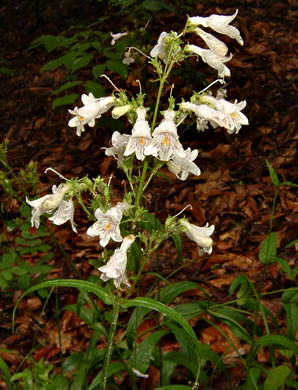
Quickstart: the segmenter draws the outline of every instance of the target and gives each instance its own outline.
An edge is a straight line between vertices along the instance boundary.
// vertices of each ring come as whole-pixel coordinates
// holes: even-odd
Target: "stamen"
[[[192,209],[192,205],[190,204],[189,204],[183,208],[178,214],[174,215],[174,217],[176,217],[180,215],[182,213],[188,208]]]
[[[107,231],[111,229],[113,224],[112,220],[109,220],[109,221],[104,227],[105,230]]]
[[[59,176],[59,178],[64,180],[67,181],[68,179],[66,178],[61,174],[54,169],[50,167],[48,168],[43,172],[46,174],[48,170],[52,171]]]
[[[218,82],[220,82],[222,84],[226,84],[226,82],[222,79],[218,79],[214,81],[205,88],[198,93],[200,94],[211,87],[213,85]]]
[[[143,145],[145,144],[145,140],[143,136],[139,137],[139,142],[142,146]]]
[[[167,133],[164,137],[163,142],[162,141],[163,145],[165,145],[165,146],[169,144],[169,137]]]
[[[132,47],[128,47],[129,52],[131,49],[137,50],[136,51],[138,52],[142,55],[146,57],[147,59],[151,60],[153,59],[137,48],[132,46],[131,46]]]
[[[103,77],[106,78],[115,89],[119,92],[120,92],[120,89],[117,87],[116,86],[111,80],[109,77],[104,74],[103,74],[99,77]]]

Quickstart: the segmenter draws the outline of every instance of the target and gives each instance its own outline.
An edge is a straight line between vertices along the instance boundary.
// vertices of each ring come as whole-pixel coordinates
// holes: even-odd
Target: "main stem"
[[[149,163],[148,162],[147,157],[144,161],[142,172],[140,179],[135,201],[135,207],[139,207],[140,200],[144,190],[144,184]],[[151,126],[152,131],[153,131],[155,126],[160,102],[161,95],[164,85],[166,79],[164,74],[162,78],[161,78],[158,92],[155,107],[153,118]]]
[[[108,368],[109,366],[112,354],[114,338],[117,326],[120,307],[118,303],[116,302],[113,306],[112,320],[111,325],[109,330],[107,351],[105,355],[103,373],[103,380],[100,387],[100,390],[105,390],[107,381]]]

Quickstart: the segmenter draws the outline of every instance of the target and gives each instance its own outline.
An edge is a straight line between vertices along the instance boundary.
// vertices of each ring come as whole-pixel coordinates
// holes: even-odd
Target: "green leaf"
[[[259,367],[253,367],[249,369],[245,384],[243,390],[254,390],[255,388],[254,382],[256,385],[258,381],[261,373],[261,371]]]
[[[174,310],[182,314],[185,319],[189,320],[202,313],[202,312],[206,312],[208,308],[212,306],[212,303],[209,301],[195,301],[197,302],[190,303],[180,304],[174,307]]]
[[[165,305],[150,298],[145,298],[139,297],[141,298],[136,298],[127,302],[124,302],[120,307],[127,308],[137,306],[145,307],[146,308],[160,312],[167,316],[172,320],[180,324],[184,330],[188,333],[192,340],[197,351],[198,356],[201,356],[200,345],[195,334],[192,328],[186,320],[181,315],[171,308]]]
[[[104,64],[98,64],[92,67],[92,73],[94,77],[94,78],[98,78],[101,74],[102,75],[105,69],[106,65]]]
[[[266,346],[275,345],[280,346],[283,348],[288,349],[294,351],[295,354],[298,355],[298,348],[296,344],[291,340],[288,338],[284,336],[278,335],[265,335],[267,336],[262,336],[257,339],[255,345],[258,348]]]
[[[268,234],[268,235],[261,244],[260,249],[258,256],[259,259],[262,264],[271,264],[275,262],[276,261],[277,253],[277,237],[276,232],[272,232]]]
[[[76,373],[74,381],[73,381],[71,386],[71,390],[82,390],[84,387],[86,382],[88,369],[88,363],[83,360],[81,364],[77,373]]]
[[[186,291],[194,289],[198,289],[200,287],[197,283],[189,281],[181,281],[183,282],[179,282],[163,287],[160,291],[158,296],[160,301],[166,304],[171,303],[175,297],[185,292]]]
[[[70,371],[78,370],[83,361],[83,356],[81,352],[77,352],[67,357],[63,363],[62,368],[62,372],[64,373]]]
[[[236,320],[235,319],[233,314],[235,314],[235,313],[227,308],[219,308],[215,310],[217,311],[208,310],[207,313],[213,317],[222,321],[228,324],[231,329],[236,336],[240,337],[249,344],[250,344],[254,343],[249,334],[244,327],[242,327],[240,323]]]
[[[237,303],[240,307],[241,306],[245,304],[249,298],[252,291],[252,285],[250,280],[244,275],[238,275],[233,281],[229,289],[229,294],[231,298],[233,294],[234,293],[238,286],[240,286],[240,288],[236,295],[237,297]]]
[[[281,183],[280,184],[280,185],[287,186],[292,186],[298,188],[298,184],[294,183],[290,181],[286,181]]]
[[[123,64],[121,60],[108,60],[106,63],[108,69],[112,70],[114,72],[119,74],[124,80],[126,79],[128,74],[127,67]]]
[[[16,311],[19,304],[22,299],[27,295],[37,290],[49,287],[70,287],[87,290],[88,292],[93,293],[102,300],[105,304],[109,305],[113,303],[110,295],[106,291],[105,289],[101,287],[96,284],[86,281],[82,280],[77,280],[59,279],[57,280],[52,280],[43,282],[30,288],[24,292],[18,300],[14,308],[12,318],[12,324],[13,322],[12,328],[14,327],[14,323]]]
[[[61,87],[52,92],[52,95],[58,95],[66,90],[78,85],[82,83],[81,81],[69,81],[65,83],[61,86]]]
[[[133,345],[135,338],[137,329],[143,320],[146,314],[150,313],[150,309],[142,307],[137,307],[133,312],[131,315],[126,328],[126,339],[128,347],[131,351],[133,349]]]
[[[141,223],[143,228],[147,230],[150,233],[157,230],[158,231],[164,230],[164,226],[156,216],[146,211],[143,215],[142,223]]]
[[[163,362],[168,361],[174,362],[175,366],[180,365],[184,366],[185,367],[191,372],[194,377],[196,377],[198,365],[197,363],[197,359],[194,360],[188,357],[188,356],[181,352],[177,352],[173,351],[174,352],[169,352],[165,354],[163,358]]]
[[[92,41],[91,44],[92,47],[100,53],[102,52],[102,48],[101,44],[97,41]]]
[[[285,248],[288,248],[293,246],[297,244],[298,243],[298,239],[296,239],[287,244]]]
[[[33,49],[41,45],[44,45],[48,52],[51,52],[57,48],[61,46],[61,40],[59,36],[50,35],[46,34],[47,35],[43,35],[36,39],[30,44],[29,49]]]
[[[291,268],[289,264],[285,259],[277,257],[276,260],[277,263],[279,263],[283,271],[286,273],[289,278],[293,278],[294,276],[292,272]]]
[[[285,381],[288,376],[289,376],[291,372],[290,368],[284,365],[280,365],[282,366],[275,367],[270,370],[265,381],[264,386],[264,390],[278,390],[281,386],[283,390],[284,388]]]
[[[105,95],[105,91],[104,87],[97,82],[89,80],[83,84],[85,88],[87,93],[91,93],[90,92],[97,98],[102,97]]]
[[[145,374],[150,364],[150,361],[153,349],[156,343],[165,335],[169,333],[168,331],[160,330],[151,334],[144,339],[141,343],[137,345],[136,355],[136,360],[135,358],[134,354],[132,354],[128,364],[130,369],[135,368],[142,373]],[[136,367],[134,367],[134,363],[135,359],[136,361]]]
[[[272,183],[277,187],[280,185],[280,182],[277,175],[274,170],[272,166],[268,160],[266,160],[266,164],[268,168]]]
[[[189,336],[185,331],[184,329],[172,323],[168,323],[167,325],[168,327],[174,335],[180,346],[183,354],[188,357],[191,361],[195,363],[195,373],[197,368],[196,362],[197,364],[197,357],[194,350],[193,346],[192,341]]]
[[[55,70],[59,67],[63,66],[64,65],[69,70],[71,69],[70,66],[74,60],[76,58],[77,54],[73,52],[70,52],[53,60],[48,62],[47,64],[43,65],[41,69],[40,68],[40,72]]]
[[[54,99],[52,103],[53,108],[57,108],[57,107],[65,105],[69,105],[75,102],[79,96],[79,94],[73,93],[71,94],[65,95],[65,96]]]
[[[110,363],[107,374],[107,377],[109,377],[113,375],[118,372],[126,369],[126,365],[124,363],[120,362],[113,362],[111,363]],[[100,371],[94,379],[91,384],[88,388],[88,390],[93,390],[98,387],[97,386],[101,384],[102,382],[103,371]]]
[[[11,376],[9,368],[6,363],[2,358],[0,355],[0,369],[3,373],[5,377],[7,382],[11,382],[10,381]]]
[[[75,59],[72,64],[71,70],[74,72],[79,69],[83,67],[87,66],[93,57],[93,54],[87,54],[85,55],[84,55]]]
[[[298,312],[297,308],[298,302],[298,289],[294,290],[294,289],[289,290],[285,291],[282,296],[282,303],[287,315],[287,335],[290,339],[295,340],[297,330],[298,316]]]

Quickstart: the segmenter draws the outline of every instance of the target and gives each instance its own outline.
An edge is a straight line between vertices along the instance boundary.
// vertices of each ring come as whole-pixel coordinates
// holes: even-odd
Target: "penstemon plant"
[[[146,207],[146,191],[161,168],[165,166],[181,180],[185,180],[191,175],[200,175],[201,171],[195,162],[199,150],[184,149],[179,139],[178,129],[189,119],[195,120],[198,132],[209,128],[224,127],[229,134],[238,133],[242,125],[248,125],[248,118],[241,112],[246,105],[245,101],[231,103],[225,99],[226,90],[221,87],[225,84],[224,78],[230,76],[230,71],[226,64],[232,58],[232,54],[227,55],[228,49],[225,43],[203,28],[207,28],[236,40],[239,44],[244,45],[238,29],[230,24],[237,15],[237,10],[232,16],[214,15],[207,17],[189,17],[182,32],[161,32],[157,42],[148,55],[133,47],[128,48],[124,59],[126,63],[134,62],[133,51],[146,58],[154,71],[159,85],[156,98],[151,112],[146,101],[147,97],[140,86],[140,91],[135,97],[125,90],[120,90],[108,79],[112,83],[114,90],[111,96],[96,98],[91,94],[82,96],[82,106],[68,111],[73,116],[68,123],[70,127],[75,128],[78,137],[85,132],[86,126],[95,127],[96,120],[109,111],[114,119],[126,117],[132,129],[130,134],[122,134],[116,131],[112,134],[111,146],[104,148],[106,156],[113,156],[117,161],[118,169],[123,171],[127,180],[122,200],[113,196],[112,179],[107,183],[99,176],[93,179],[85,178],[68,180],[59,175],[63,181],[58,187],[53,186],[52,193],[35,200],[26,200],[32,208],[31,226],[39,227],[41,214],[51,214],[49,219],[58,226],[69,221],[73,231],[77,233],[74,215],[75,203],[81,206],[89,220],[94,222],[87,229],[87,235],[99,238],[99,245],[103,248],[101,264],[98,268],[100,278],[105,284],[99,286],[92,282],[59,280],[44,282],[28,290],[26,294],[40,287],[53,286],[75,286],[96,294],[107,304],[113,306],[112,317],[102,371],[99,372],[90,388],[106,389],[113,349],[113,344],[120,311],[137,306],[161,312],[184,329],[192,343],[197,361],[194,370],[197,374],[193,389],[198,388],[203,368],[207,361],[203,357],[202,346],[198,341],[192,328],[181,314],[156,299],[139,297],[131,298],[139,286],[146,263],[162,243],[171,237],[184,234],[197,244],[199,255],[212,253],[214,225],[196,226],[180,215],[168,216],[164,224],[158,224],[149,232],[143,228],[149,213]],[[217,71],[217,79],[200,92],[194,92],[188,100],[179,100],[172,95],[172,90],[167,102],[163,102],[164,89],[169,80],[171,71],[175,65],[180,65],[187,58],[193,56],[202,61]],[[133,245],[138,248],[139,257],[135,275],[127,273],[127,260]],[[130,376],[147,377],[144,366],[133,360],[128,366]],[[196,35],[203,41],[205,48],[188,42],[188,35],[192,39]],[[112,254],[107,248],[112,241],[120,244]],[[217,82],[221,85],[215,96],[210,91]],[[118,34],[117,39],[121,38],[122,34]],[[90,195],[86,201],[86,193]]]

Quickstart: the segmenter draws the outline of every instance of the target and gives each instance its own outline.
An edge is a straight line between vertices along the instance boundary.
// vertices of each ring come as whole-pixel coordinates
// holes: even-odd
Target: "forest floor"
[[[278,263],[267,266],[266,273],[262,274],[264,267],[258,259],[260,244],[268,234],[275,190],[265,160],[270,162],[281,181],[297,182],[297,149],[298,137],[296,125],[297,107],[296,103],[297,91],[297,39],[294,1],[218,0],[199,3],[191,15],[231,14],[238,8],[237,22],[245,43],[243,47],[232,42],[234,57],[229,64],[232,76],[228,84],[228,98],[248,101],[244,113],[249,119],[249,126],[243,126],[238,135],[228,135],[223,129],[209,130],[194,137],[187,134],[182,135],[182,146],[200,150],[196,162],[203,172],[199,177],[192,176],[184,182],[165,171],[172,183],[169,193],[161,177],[154,183],[157,215],[163,223],[168,215],[175,215],[189,203],[193,207],[184,212],[191,221],[201,226],[208,222],[215,225],[213,254],[198,259],[196,246],[187,242],[183,256],[193,260],[173,276],[172,281],[190,280],[201,283],[214,301],[220,303],[229,300],[228,289],[235,276],[244,274],[265,292],[287,288],[295,284],[282,270]],[[41,195],[48,193],[52,185],[60,183],[58,177],[51,173],[43,174],[46,168],[51,167],[67,177],[88,175],[94,177],[99,174],[106,180],[114,173],[113,183],[120,192],[123,179],[116,176],[116,165],[112,159],[105,156],[102,146],[109,146],[111,132],[89,127],[80,139],[67,124],[70,117],[66,107],[52,108],[52,92],[64,82],[64,70],[40,73],[41,66],[55,57],[42,48],[27,51],[31,42],[43,34],[57,34],[72,24],[91,24],[102,11],[95,1],[82,8],[73,1],[54,1],[40,5],[39,13],[34,10],[34,1],[11,1],[0,5],[0,56],[8,61],[14,75],[0,75],[0,137],[9,139],[8,161],[17,172],[33,159],[38,165],[39,184],[37,192]],[[0,322],[0,348],[12,351],[0,353],[13,372],[30,349],[34,331],[34,324],[38,319],[43,304],[37,294],[25,301],[16,314],[16,333],[11,334],[11,316],[3,317]],[[298,206],[297,191],[292,186],[280,186],[272,228],[277,234],[277,253],[293,268],[297,255],[297,244],[286,249],[287,244],[297,238],[297,218]],[[75,216],[79,232],[75,237],[69,226],[52,226],[56,236],[85,279],[95,270],[87,261],[100,255],[98,240],[88,238],[85,233],[87,222],[82,215]],[[69,338],[65,339],[64,351],[68,354],[85,349],[90,337],[87,326],[73,313],[63,315],[61,326]],[[37,346],[33,354],[36,361],[42,357],[53,363],[59,359],[56,318],[54,314],[42,326],[38,339],[48,341]],[[210,344],[212,350],[221,354],[227,350],[227,342],[217,330],[194,319],[192,324],[201,342]],[[161,273],[165,278],[178,267],[174,248],[164,245],[159,252],[159,265],[153,259],[147,270]],[[161,26],[149,24],[153,29],[152,47],[160,32],[184,27],[184,15],[175,16],[165,13],[160,20]],[[51,261],[53,268],[50,277],[73,277],[59,250]],[[279,298],[263,298],[263,302],[278,319],[281,329],[286,329],[286,318],[281,309],[281,302]],[[0,315],[11,311],[20,292],[16,291],[11,298],[5,293],[0,303]],[[234,388],[241,382],[241,367],[236,363],[231,369]],[[17,214],[17,203],[7,201],[3,194],[6,211],[9,215]],[[74,302],[70,290],[66,288],[60,296],[61,303],[68,304]],[[153,373],[144,385],[146,389],[154,389]],[[213,389],[224,389],[226,385],[217,377]],[[183,300],[196,298],[197,291],[183,294]],[[124,31],[127,21],[125,17],[118,25],[117,30]],[[152,280],[148,277],[143,283],[144,293]],[[226,358],[236,362],[238,358],[232,353]],[[178,87],[183,93],[183,80],[177,80]],[[259,354],[259,362],[267,358]],[[134,86],[131,75],[128,80]]]

